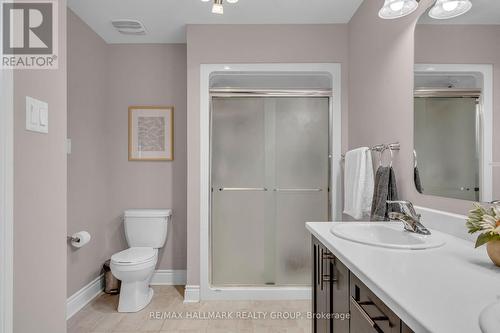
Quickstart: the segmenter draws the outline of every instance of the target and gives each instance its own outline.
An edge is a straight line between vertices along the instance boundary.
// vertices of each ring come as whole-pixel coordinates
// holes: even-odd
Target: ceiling
[[[500,25],[500,0],[472,0],[472,8],[466,13],[458,17],[452,19],[444,20],[438,20],[430,18],[426,13],[422,15],[418,23],[421,24],[485,24]]]
[[[68,0],[68,6],[97,33],[108,43],[186,43],[185,24],[305,24],[348,23],[363,0],[241,0],[236,4],[224,3],[224,15],[211,14],[211,2],[203,2],[199,0]],[[141,21],[146,26],[147,34],[142,36],[123,35],[117,32],[109,22],[114,19],[132,19]]]

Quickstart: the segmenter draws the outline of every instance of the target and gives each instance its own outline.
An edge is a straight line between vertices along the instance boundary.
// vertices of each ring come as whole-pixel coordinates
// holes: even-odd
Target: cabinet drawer
[[[401,321],[397,315],[393,312],[372,292],[354,275],[350,272],[350,299],[351,321],[351,333],[377,332],[380,333],[401,333]]]

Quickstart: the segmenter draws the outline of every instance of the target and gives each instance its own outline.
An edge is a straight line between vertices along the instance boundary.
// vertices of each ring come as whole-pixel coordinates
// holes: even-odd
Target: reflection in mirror
[[[472,8],[463,15],[447,20],[437,20],[430,17],[428,11],[421,16],[415,30],[414,119],[414,178],[417,191],[425,195],[432,195],[465,200],[489,202],[500,199],[500,134],[492,130],[500,126],[500,89],[492,89],[500,85],[500,0],[477,0],[472,2]]]

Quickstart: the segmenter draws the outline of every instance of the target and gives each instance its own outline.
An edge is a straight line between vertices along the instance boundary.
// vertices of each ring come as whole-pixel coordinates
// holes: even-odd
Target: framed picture
[[[173,117],[174,107],[135,106],[129,107],[129,161],[169,161],[173,160]]]

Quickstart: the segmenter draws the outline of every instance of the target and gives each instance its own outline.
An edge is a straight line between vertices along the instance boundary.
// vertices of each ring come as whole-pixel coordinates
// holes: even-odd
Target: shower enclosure
[[[215,287],[248,286],[310,286],[310,238],[305,228],[305,221],[325,221],[329,220],[330,138],[330,90],[266,89],[211,89],[211,116],[210,149],[211,153],[210,260],[210,284]]]

